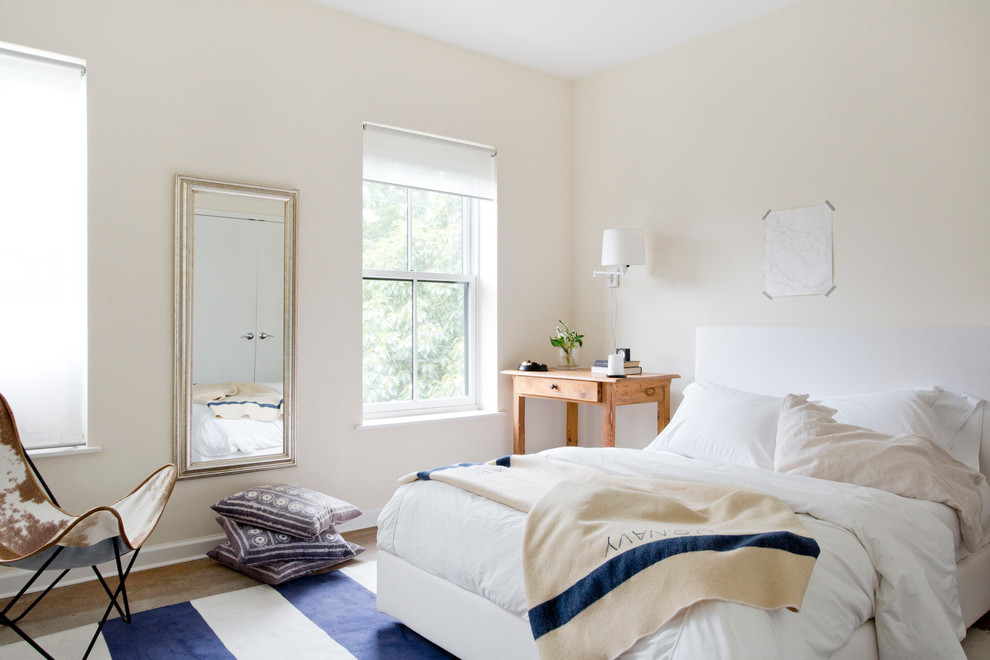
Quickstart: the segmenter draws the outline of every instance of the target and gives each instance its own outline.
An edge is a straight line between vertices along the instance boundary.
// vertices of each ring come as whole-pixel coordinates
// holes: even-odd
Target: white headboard
[[[990,400],[990,328],[920,327],[839,327],[710,326],[698,328],[696,334],[696,380],[713,382],[737,389],[778,396],[788,393],[809,393],[812,397],[925,387],[940,385],[962,391]],[[980,465],[985,473],[990,467],[990,405],[985,405]]]

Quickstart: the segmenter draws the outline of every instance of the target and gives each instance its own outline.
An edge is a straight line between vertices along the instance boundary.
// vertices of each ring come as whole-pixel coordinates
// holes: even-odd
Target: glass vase
[[[579,347],[575,346],[569,349],[565,349],[561,347],[557,348],[558,353],[557,368],[561,370],[572,370],[578,368],[579,352]]]

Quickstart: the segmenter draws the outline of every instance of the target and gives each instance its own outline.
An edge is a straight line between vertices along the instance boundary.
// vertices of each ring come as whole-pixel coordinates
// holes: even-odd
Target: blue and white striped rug
[[[375,607],[376,571],[375,562],[359,562],[332,572],[309,576],[274,587],[262,585],[133,614],[131,625],[115,619],[108,622],[90,657],[96,660],[191,658],[211,660],[305,658],[376,660],[401,659],[405,660],[450,659],[450,655],[386,615],[379,613]],[[97,626],[93,624],[40,638],[40,643],[58,660],[80,658]],[[23,641],[0,647],[0,656],[6,660],[36,660],[41,657]]]

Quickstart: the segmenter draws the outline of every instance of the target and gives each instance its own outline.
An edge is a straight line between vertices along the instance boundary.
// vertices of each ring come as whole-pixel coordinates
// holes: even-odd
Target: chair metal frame
[[[135,496],[156,476],[164,480],[161,489],[164,495],[154,519],[137,540],[125,529],[124,520],[117,514],[119,535],[104,538],[103,542],[110,541],[118,580],[116,588],[112,588],[97,565],[104,562],[104,555],[90,565],[110,601],[82,658],[88,658],[113,611],[116,610],[125,623],[131,623],[131,615],[126,588],[126,581],[134,565],[144,540],[157,523],[174,486],[176,473],[174,465],[168,465],[158,470],[127,497]],[[64,530],[54,540],[30,554],[24,555],[24,559],[36,556],[40,559],[40,552],[46,551],[50,552],[39,568],[16,566],[18,560],[5,562],[23,570],[34,570],[34,574],[0,611],[0,626],[9,628],[45,658],[54,660],[53,656],[17,624],[48,595],[73,568],[84,568],[87,564],[83,562],[75,566],[64,561],[54,569],[50,568],[68,547],[57,542],[65,534]],[[6,400],[0,394],[0,412],[9,415],[9,422],[16,444],[15,449],[31,471],[27,476],[34,478],[54,507],[61,510],[59,503],[17,436],[16,425]],[[11,613],[46,570],[61,570],[60,574],[22,610],[16,615]],[[129,553],[133,553],[125,568],[122,558]],[[80,519],[98,510],[94,510],[75,518]],[[85,558],[90,562],[98,555],[94,554]]]
[[[114,537],[113,542],[118,581],[117,589],[113,592],[96,565],[91,566],[100,583],[109,597],[110,602],[83,656],[83,660],[87,659],[112,611],[116,609],[125,623],[130,623],[131,617],[125,583],[141,548],[135,549],[125,571],[122,567],[119,537]],[[56,660],[17,624],[29,612],[70,572],[71,568],[64,569],[24,610],[11,619],[8,614],[61,552],[64,546],[57,546],[52,554],[21,589],[0,612],[0,626],[7,626],[48,660]],[[25,451],[25,457],[32,471],[42,486],[52,503],[59,507],[58,502],[32,460]],[[122,598],[123,610],[117,601],[118,597]]]

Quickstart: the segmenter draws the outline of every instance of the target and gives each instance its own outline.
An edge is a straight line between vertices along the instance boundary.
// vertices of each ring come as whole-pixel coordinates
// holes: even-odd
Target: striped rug
[[[108,622],[90,657],[97,660],[191,658],[211,660],[305,658],[376,660],[402,659],[417,660],[454,658],[385,614],[378,613],[375,606],[376,572],[375,562],[360,562],[338,570],[303,578],[274,587],[262,585],[133,614],[129,625],[116,618]],[[80,658],[97,626],[93,624],[40,638],[40,643],[58,660]],[[0,647],[0,656],[5,660],[36,660],[41,657],[23,641]]]

